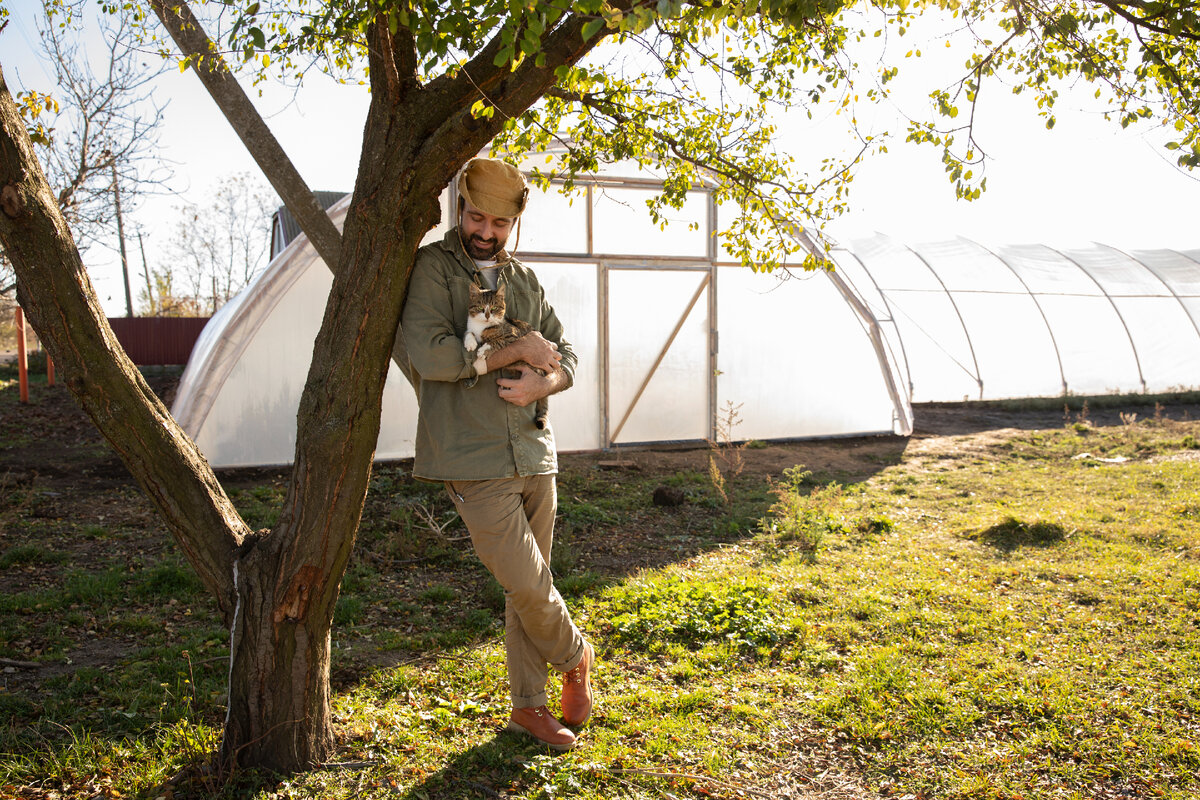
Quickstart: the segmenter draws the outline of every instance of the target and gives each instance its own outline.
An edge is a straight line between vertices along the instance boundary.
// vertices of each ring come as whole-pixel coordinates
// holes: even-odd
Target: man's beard
[[[468,254],[475,260],[482,260],[493,259],[498,252],[502,249],[502,244],[498,239],[494,238],[487,240],[474,236],[470,236],[465,243]]]

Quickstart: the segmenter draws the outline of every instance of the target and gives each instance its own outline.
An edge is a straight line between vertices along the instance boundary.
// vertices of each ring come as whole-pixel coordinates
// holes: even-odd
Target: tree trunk
[[[237,603],[231,630],[231,656],[228,710],[219,758],[223,773],[243,764],[285,772],[311,768],[329,759],[334,747],[329,688],[330,660],[330,633],[337,583],[328,581],[315,567],[299,571],[296,581],[281,591],[276,582],[281,556],[267,541],[252,549],[236,562]],[[331,603],[322,601],[330,586],[334,589]]]
[[[229,707],[221,753],[223,769],[250,764],[286,773],[310,768],[330,758],[334,745],[329,691],[330,631],[340,583],[350,557],[365,500],[380,423],[382,394],[409,277],[419,243],[439,214],[438,196],[457,165],[445,163],[419,170],[411,104],[373,100],[365,128],[363,152],[376,155],[375,168],[361,170],[343,229],[340,256],[298,412],[297,446],[290,484],[279,523],[270,534],[248,547],[237,563],[237,604],[232,630],[232,660]],[[420,95],[402,98],[412,104]]]

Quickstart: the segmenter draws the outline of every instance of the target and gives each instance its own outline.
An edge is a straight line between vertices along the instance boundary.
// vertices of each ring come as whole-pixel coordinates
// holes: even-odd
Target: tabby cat
[[[463,341],[466,349],[485,357],[492,350],[501,350],[533,330],[529,324],[520,320],[509,320],[505,318],[506,308],[504,294],[506,287],[502,286],[495,290],[485,290],[472,283],[469,288],[467,330]],[[540,398],[536,404],[534,422],[539,429],[546,428],[548,412],[548,398]],[[508,369],[523,365],[532,369],[540,375],[546,375],[543,370],[535,368],[523,361],[513,362]],[[516,377],[517,373],[506,376]]]

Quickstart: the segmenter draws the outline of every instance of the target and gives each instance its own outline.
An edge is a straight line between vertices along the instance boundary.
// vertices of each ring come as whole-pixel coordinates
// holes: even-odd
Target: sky
[[[898,134],[884,155],[873,157],[856,171],[848,213],[827,229],[835,241],[846,243],[880,232],[910,243],[966,237],[990,245],[1041,242],[1066,247],[1095,241],[1122,248],[1200,248],[1200,176],[1179,170],[1161,145],[1165,135],[1149,127],[1124,130],[1089,108],[1090,90],[1065,94],[1056,127],[1050,132],[1034,112],[1031,100],[1002,91],[989,93],[980,110],[976,136],[990,157],[985,169],[989,188],[974,202],[957,201],[935,148],[904,145],[901,112],[920,113],[932,72],[945,68],[949,55],[904,66],[893,101],[869,113],[860,109],[860,126],[873,132]],[[152,268],[162,257],[182,202],[200,203],[224,179],[240,172],[260,173],[195,76],[169,69],[159,80],[155,95],[167,102],[160,154],[175,172],[167,193],[143,199],[134,221],[142,228]],[[368,97],[365,87],[338,84],[314,72],[307,76],[302,91],[267,85],[254,103],[313,190],[352,190]],[[14,0],[10,25],[0,36],[0,63],[10,87],[48,90],[50,70],[38,59],[34,15],[41,5],[33,0]],[[780,116],[780,147],[802,162],[846,146],[845,119],[830,112],[811,121],[797,110]],[[114,251],[96,246],[86,256],[89,273],[108,314],[125,314],[120,262]],[[131,255],[135,276],[141,261]]]

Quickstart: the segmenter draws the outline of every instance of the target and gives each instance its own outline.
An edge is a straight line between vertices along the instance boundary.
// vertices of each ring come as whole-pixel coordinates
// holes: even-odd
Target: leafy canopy
[[[205,3],[202,13],[227,47],[257,79],[299,79],[314,66],[345,81],[366,82],[369,27],[385,24],[399,47],[410,48],[422,86],[465,75],[482,87],[490,70],[515,70],[528,59],[555,69],[556,85],[530,109],[505,109],[482,91],[472,110],[477,117],[500,117],[506,125],[492,147],[511,157],[556,145],[566,153],[534,178],[565,177],[569,187],[576,177],[622,159],[658,169],[665,177],[665,190],[649,206],[658,222],[698,181],[709,185],[721,206],[737,210],[725,223],[722,244],[731,256],[768,269],[799,249],[795,234],[801,227],[819,230],[822,223],[843,212],[854,167],[866,154],[885,149],[885,137],[858,134],[853,105],[883,101],[899,68],[893,63],[857,62],[863,42],[877,37],[897,42],[916,26],[936,26],[969,52],[961,68],[930,89],[928,114],[909,121],[906,139],[938,147],[958,197],[976,199],[986,186],[974,133],[975,112],[985,86],[1031,96],[1034,111],[1053,127],[1060,88],[1082,81],[1091,82],[1109,117],[1122,126],[1148,120],[1168,127],[1179,165],[1190,170],[1200,164],[1200,58],[1200,19],[1189,0],[867,0],[691,0],[356,0],[335,3],[312,0],[231,0]],[[782,112],[805,108],[810,116],[827,107],[843,108],[857,147],[800,171],[794,159],[774,146]],[[608,39],[581,64],[547,64],[543,42],[559,26],[582,19],[581,36]]]

